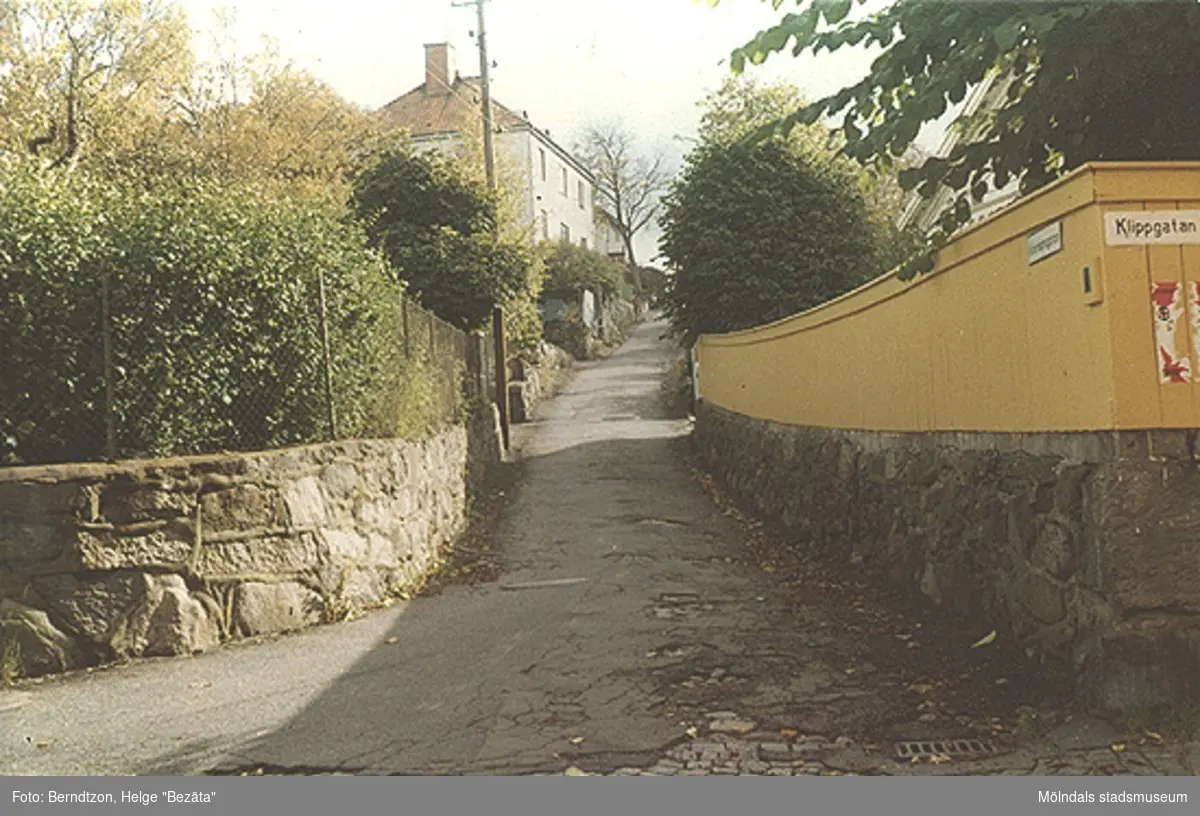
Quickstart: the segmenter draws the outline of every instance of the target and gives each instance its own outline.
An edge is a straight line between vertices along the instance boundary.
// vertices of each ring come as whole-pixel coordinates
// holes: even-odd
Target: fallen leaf
[[[909,686],[909,689],[920,694],[926,694],[933,690],[933,685],[922,683],[917,683]]]
[[[851,667],[844,670],[846,675],[851,675],[855,674],[857,670],[855,668]]]
[[[577,767],[571,766],[564,771],[564,776],[579,777],[589,776],[591,775]]]
[[[1125,751],[1127,746],[1122,743],[1118,743],[1111,746],[1111,750],[1115,753],[1121,753]]]
[[[779,730],[782,737],[789,737],[787,738],[798,736],[798,732],[796,729],[788,728],[784,728]]]
[[[930,761],[934,764],[944,764],[950,762],[951,758],[947,755],[943,754],[937,754],[932,756]]]
[[[995,685],[1005,685],[1009,683],[1009,680],[1006,678],[1000,678],[995,681]]]
[[[391,637],[384,641],[388,644],[395,644],[400,641],[400,637]]]
[[[584,737],[580,736],[570,738],[569,742],[574,745],[578,745],[584,742]]]
[[[698,727],[693,726],[686,729],[685,734],[689,737],[695,739],[698,735]]]
[[[988,645],[995,641],[997,634],[996,630],[992,630],[991,632],[973,644],[971,648],[977,648]]]
[[[1155,732],[1150,731],[1146,731],[1146,736],[1158,742],[1162,742],[1164,739],[1161,735]]]

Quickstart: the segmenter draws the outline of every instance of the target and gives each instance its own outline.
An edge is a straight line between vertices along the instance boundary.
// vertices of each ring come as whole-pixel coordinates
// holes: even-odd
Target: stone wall
[[[1055,434],[884,434],[781,425],[738,415],[703,402],[699,403],[695,440],[709,467],[742,499],[757,511],[784,524],[805,545],[921,595],[982,633],[996,628],[1006,641],[1077,684],[1091,702],[1105,710],[1130,710],[1193,698],[1200,692],[1200,477],[1194,431]]]
[[[468,495],[479,488],[501,456],[497,411],[491,405],[476,411],[466,427],[453,427],[423,441],[380,440],[333,443],[259,453],[96,465],[0,469],[0,644],[6,656],[6,672],[38,675],[134,657],[176,655],[203,651],[230,639],[288,631],[331,620],[402,597],[420,583],[447,544],[465,528]]]
[[[564,350],[548,342],[542,342],[534,363],[518,357],[510,366],[509,399],[511,421],[516,424],[530,421],[537,406],[556,395],[566,382],[576,360]]]
[[[605,351],[623,344],[646,311],[645,303],[634,303],[618,298],[604,298],[600,306],[597,323],[594,328],[590,328],[575,316],[565,319],[547,321],[545,325],[545,335],[548,341],[565,350],[577,360],[593,360],[603,355]]]

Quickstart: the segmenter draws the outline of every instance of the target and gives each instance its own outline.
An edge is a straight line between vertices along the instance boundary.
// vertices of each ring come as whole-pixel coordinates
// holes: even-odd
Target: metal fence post
[[[404,350],[406,358],[411,360],[411,347],[409,325],[409,298],[405,295],[401,295],[402,315],[402,323],[404,346]]]
[[[509,396],[507,380],[506,347],[503,319],[503,308],[497,305],[493,310],[493,337],[495,348],[496,382],[497,396],[496,401],[499,408],[504,449],[508,451],[510,444]]]
[[[111,462],[117,459],[115,418],[114,374],[112,332],[110,269],[105,265],[101,271],[103,368],[103,379],[105,395],[104,403],[105,453],[106,459]]]
[[[329,429],[329,436],[331,441],[337,438],[336,418],[333,395],[332,358],[328,326],[325,280],[323,268],[318,267],[319,304],[319,315],[323,347],[325,388],[327,407],[327,418]]]

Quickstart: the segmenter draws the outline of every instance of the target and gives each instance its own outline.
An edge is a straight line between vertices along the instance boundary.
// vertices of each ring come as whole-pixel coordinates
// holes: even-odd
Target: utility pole
[[[493,138],[494,132],[491,99],[484,7],[486,0],[468,0],[451,4],[456,7],[475,5],[477,14],[477,39],[479,51],[484,156],[486,179],[489,190],[494,194],[497,190]],[[504,315],[502,306],[496,304],[493,308],[493,337],[496,366],[496,401],[499,412],[502,434],[503,450],[508,451],[510,444],[510,406],[507,373],[507,347],[504,329]]]
[[[452,3],[456,7],[476,6],[477,14],[477,39],[479,52],[485,169],[488,188],[494,192],[497,186],[495,170],[493,135],[494,128],[493,124],[489,74],[490,67],[487,52],[487,46],[484,7],[486,0],[468,0],[468,2]]]

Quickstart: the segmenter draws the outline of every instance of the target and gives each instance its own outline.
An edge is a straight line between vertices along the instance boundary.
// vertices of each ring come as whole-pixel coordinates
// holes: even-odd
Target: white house
[[[915,192],[910,193],[898,222],[901,229],[914,226],[925,235],[932,230],[940,216],[953,201],[956,193],[943,185],[932,198],[925,199]],[[967,99],[960,116],[965,118],[983,110],[997,108],[1004,104],[1008,83],[996,81],[994,75],[988,75],[984,80],[973,88]],[[1020,196],[1018,182],[1014,179],[1001,190],[989,189],[982,202],[972,202],[972,223],[982,220],[1017,200]],[[957,128],[952,128],[946,135],[935,156],[946,158],[964,138],[976,138],[979,134],[977,129],[966,134]]]
[[[550,138],[550,134],[535,127],[524,114],[519,114],[492,99],[495,150],[498,165],[513,167],[521,175],[524,218],[534,229],[535,240],[561,240],[593,249],[598,249],[595,200],[595,179],[580,161]],[[409,131],[418,149],[453,150],[461,133],[472,131],[481,119],[481,87],[479,77],[462,77],[454,69],[453,48],[447,43],[425,45],[425,82],[379,110],[385,121]]]
[[[627,250],[623,239],[616,228],[614,216],[601,207],[597,207],[595,228],[597,242],[596,247],[597,251],[611,259],[623,262],[627,261]]]

